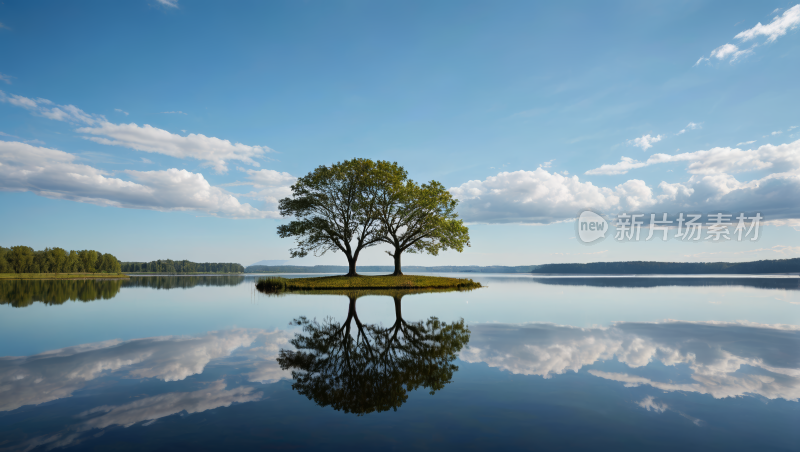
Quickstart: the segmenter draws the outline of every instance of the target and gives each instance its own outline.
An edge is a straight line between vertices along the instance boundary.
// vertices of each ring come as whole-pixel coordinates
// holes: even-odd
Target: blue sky
[[[463,253],[406,257],[406,265],[507,265],[614,260],[736,261],[800,256],[800,122],[798,74],[800,70],[800,7],[791,2],[466,2],[213,2],[144,0],[125,2],[0,4],[0,170],[0,245],[101,249],[127,261],[164,258],[251,263],[264,259],[287,259],[291,241],[276,237],[276,200],[287,195],[292,180],[318,166],[358,156],[397,161],[418,181],[439,180],[461,200],[460,214],[471,225],[472,247]],[[621,243],[607,239],[588,248],[576,240],[573,218],[587,206],[612,216],[623,211],[660,212],[762,211],[768,221],[758,241]],[[362,253],[359,264],[391,264],[390,257],[377,248]],[[300,265],[346,262],[336,254],[291,261]]]

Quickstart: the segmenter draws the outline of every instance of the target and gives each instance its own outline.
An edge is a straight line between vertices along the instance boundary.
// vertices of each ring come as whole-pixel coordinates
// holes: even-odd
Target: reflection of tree
[[[351,294],[347,318],[342,325],[328,318],[322,324],[303,317],[295,320],[296,325],[301,326],[305,334],[297,334],[291,343],[298,351],[281,350],[278,361],[282,369],[291,371],[295,381],[293,388],[321,406],[331,406],[335,409],[359,415],[396,409],[406,401],[408,392],[423,386],[433,394],[448,384],[458,367],[452,364],[457,354],[468,341],[470,332],[462,320],[448,324],[432,316],[428,321],[408,322],[402,318],[401,307],[402,291],[393,294],[396,317],[394,324],[387,328],[377,325],[363,325],[356,312],[356,300],[361,294]]]
[[[110,299],[118,294],[122,286],[122,280],[6,280],[0,282],[0,304],[10,304],[14,307],[26,307],[38,301],[48,304],[62,304],[70,300],[79,300],[85,302],[100,299]]]

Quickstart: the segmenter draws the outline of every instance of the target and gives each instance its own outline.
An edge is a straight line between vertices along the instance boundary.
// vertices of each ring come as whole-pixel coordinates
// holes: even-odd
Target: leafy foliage
[[[367,195],[367,187],[371,183],[375,165],[371,160],[358,158],[328,166],[321,166],[307,175],[298,179],[291,188],[293,196],[282,199],[279,203],[281,216],[297,218],[288,224],[279,226],[278,233],[281,238],[294,238],[297,246],[291,250],[291,257],[303,257],[311,253],[319,257],[329,251],[344,253],[348,260],[350,275],[355,275],[355,265],[361,250],[379,243],[380,224],[375,215],[376,202]]]
[[[395,275],[402,275],[401,264],[401,254],[405,252],[438,255],[439,251],[451,249],[462,252],[465,246],[470,246],[468,229],[458,217],[456,210],[458,203],[440,182],[434,181],[420,185],[413,181],[407,179],[405,170],[396,163],[378,161],[376,167],[373,183],[367,187],[372,197],[377,200],[379,217],[382,226],[381,241],[392,246],[394,251],[388,252],[395,260]]]
[[[35,251],[31,248],[26,246],[14,246],[10,248],[0,247],[0,273],[32,274],[45,273],[121,273],[121,266],[116,257],[110,254],[104,254],[93,250],[71,251],[67,253],[63,248],[49,248],[39,251]]]

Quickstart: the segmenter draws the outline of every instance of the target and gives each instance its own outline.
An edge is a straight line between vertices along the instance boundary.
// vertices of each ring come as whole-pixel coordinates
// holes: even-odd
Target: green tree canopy
[[[368,186],[374,182],[375,164],[372,160],[356,158],[329,166],[321,166],[305,176],[300,178],[291,186],[292,196],[282,199],[279,204],[281,216],[297,218],[288,224],[279,226],[278,233],[281,238],[294,238],[297,246],[291,250],[291,257],[305,257],[310,251],[319,257],[329,251],[345,253],[349,267],[348,275],[356,275],[356,263],[361,251],[380,242],[381,225],[376,214],[376,200],[369,196]]]
[[[456,210],[458,203],[440,182],[434,181],[420,185],[411,180],[406,180],[406,172],[395,163],[379,161],[376,166],[373,183],[369,185],[370,194],[378,203],[377,213],[382,226],[380,240],[393,247],[393,251],[388,252],[394,259],[395,268],[394,275],[402,275],[401,256],[403,252],[438,255],[439,251],[453,249],[462,253],[464,246],[470,246],[468,229],[458,217]]]

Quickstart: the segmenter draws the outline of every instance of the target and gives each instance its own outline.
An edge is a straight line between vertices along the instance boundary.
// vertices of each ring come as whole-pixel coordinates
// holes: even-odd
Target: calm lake
[[[146,276],[124,281],[0,281],[0,450],[81,450],[134,449],[164,450],[309,449],[345,450],[472,449],[757,450],[798,450],[800,427],[800,279],[796,277],[752,278],[556,278],[496,274],[451,274],[480,281],[486,288],[466,292],[335,295],[299,294],[268,296],[254,291],[255,276]]]

